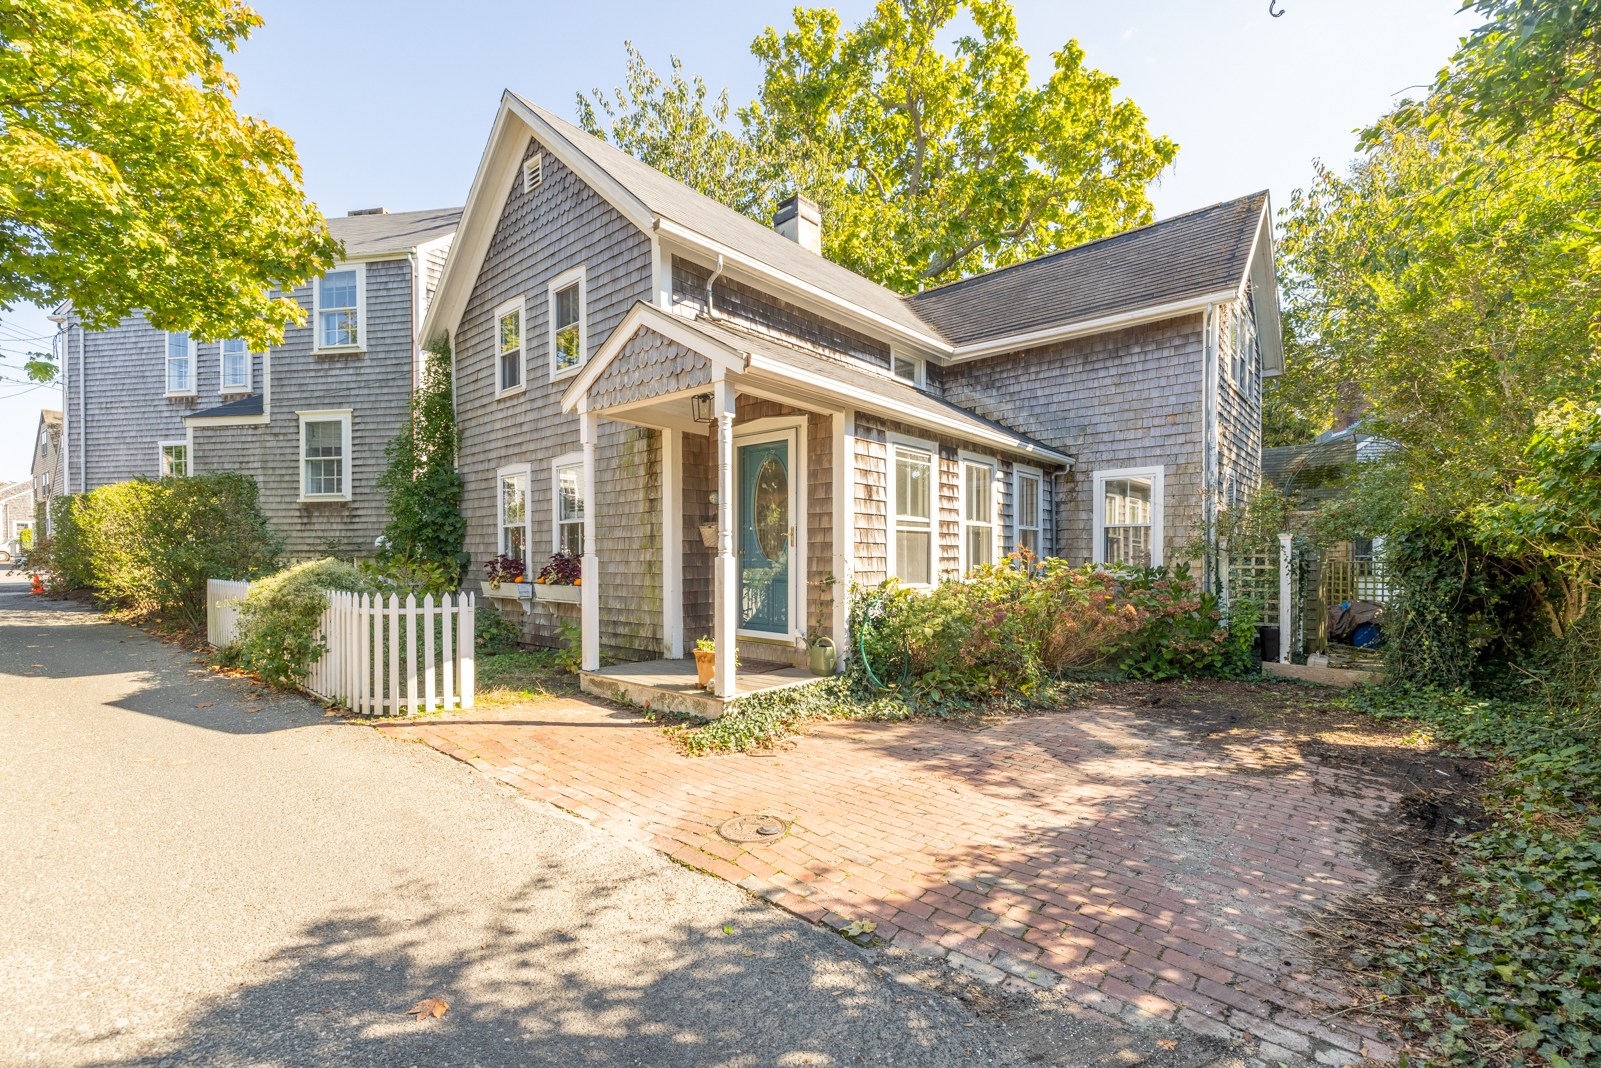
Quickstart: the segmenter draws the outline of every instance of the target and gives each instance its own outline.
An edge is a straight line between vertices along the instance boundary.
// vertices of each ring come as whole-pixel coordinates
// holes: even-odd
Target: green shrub
[[[735,752],[767,746],[793,734],[806,723],[821,719],[899,720],[911,715],[906,705],[894,698],[870,695],[845,676],[835,676],[807,684],[766,691],[739,698],[721,718],[707,723],[696,722],[671,728],[669,733],[689,755],[697,756],[716,751]]]
[[[522,629],[519,625],[508,620],[497,610],[491,609],[487,604],[475,613],[475,648],[486,655],[515,652]]]
[[[1142,624],[1121,646],[1120,668],[1131,677],[1157,679],[1186,675],[1225,673],[1230,659],[1226,641],[1228,635],[1217,594],[1198,590],[1198,583],[1190,577],[1187,563],[1172,569],[1162,567],[1127,569],[1119,572],[1119,582],[1124,596],[1138,613]]]
[[[273,569],[283,541],[270,527],[260,507],[257,486],[251,477],[229,472],[116,482],[57,502],[53,509],[52,581],[61,588],[96,588],[107,599],[125,607],[175,613],[191,631],[204,631],[206,617],[206,580],[213,578],[249,579]]]
[[[1066,667],[1098,663],[1139,624],[1135,610],[1120,602],[1115,578],[1103,569],[1071,566],[1055,558],[1037,562],[1013,556],[1001,564],[979,568],[968,579],[945,581],[929,592],[906,589],[893,580],[871,587],[851,588],[851,632],[855,667],[869,686],[899,689],[921,701],[975,702],[1010,694],[1032,695]]]
[[[326,648],[319,633],[319,621],[328,604],[325,591],[370,592],[362,573],[350,564],[329,558],[303,563],[253,583],[240,608],[240,636],[238,647],[243,659],[265,681],[278,688],[297,688]]]

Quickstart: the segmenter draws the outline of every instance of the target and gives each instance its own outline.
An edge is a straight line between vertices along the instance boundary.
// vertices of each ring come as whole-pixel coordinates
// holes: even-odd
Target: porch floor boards
[[[627,699],[632,703],[714,719],[725,711],[725,701],[699,686],[694,658],[626,663],[580,673],[580,687],[586,692]],[[736,671],[736,692],[740,696],[804,684],[817,678],[805,669],[775,665],[752,665],[756,670]]]

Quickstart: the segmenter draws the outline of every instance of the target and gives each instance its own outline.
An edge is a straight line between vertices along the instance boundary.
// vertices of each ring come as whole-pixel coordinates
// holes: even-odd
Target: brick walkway
[[[1305,762],[1281,737],[1250,732],[1208,741],[1177,724],[1146,719],[1127,707],[1097,706],[968,732],[930,723],[827,725],[780,753],[687,759],[676,752],[655,727],[627,712],[573,699],[384,727],[387,735],[417,738],[529,793],[744,887],[804,917],[840,926],[853,919],[875,920],[877,935],[995,981],[1059,985],[1082,1004],[1137,1022],[1146,1013],[1219,1037],[1253,1036],[1270,1062],[1292,1052],[1333,1066],[1396,1056],[1375,1030],[1342,1018],[1318,1022],[1346,1001],[1334,979],[1312,975],[1295,943],[1298,913],[1372,886],[1378,876],[1359,859],[1359,824],[1399,801],[1375,782]],[[775,815],[794,823],[780,841],[741,847],[716,836],[718,823],[742,812]]]

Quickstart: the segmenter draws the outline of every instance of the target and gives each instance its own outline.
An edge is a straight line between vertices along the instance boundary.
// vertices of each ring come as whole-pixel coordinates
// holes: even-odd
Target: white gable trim
[[[504,94],[433,300],[424,321],[422,337],[431,338],[444,329],[453,334],[460,322],[511,189],[521,182],[522,160],[530,136],[538,141],[542,150],[559,160],[644,233],[650,234],[655,217],[645,205],[598,167],[509,90]]]
[[[684,318],[641,301],[636,303],[609,336],[606,342],[584,366],[582,371],[562,395],[561,406],[563,413],[578,410],[579,401],[642,325],[719,365],[724,369],[741,372],[747,367],[747,356],[693,329]]]

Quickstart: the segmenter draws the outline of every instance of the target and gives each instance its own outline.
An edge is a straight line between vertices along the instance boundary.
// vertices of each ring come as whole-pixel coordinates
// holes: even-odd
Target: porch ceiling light
[[[713,406],[714,394],[709,392],[698,395],[690,397],[692,419],[696,422],[709,424],[714,422]]]

